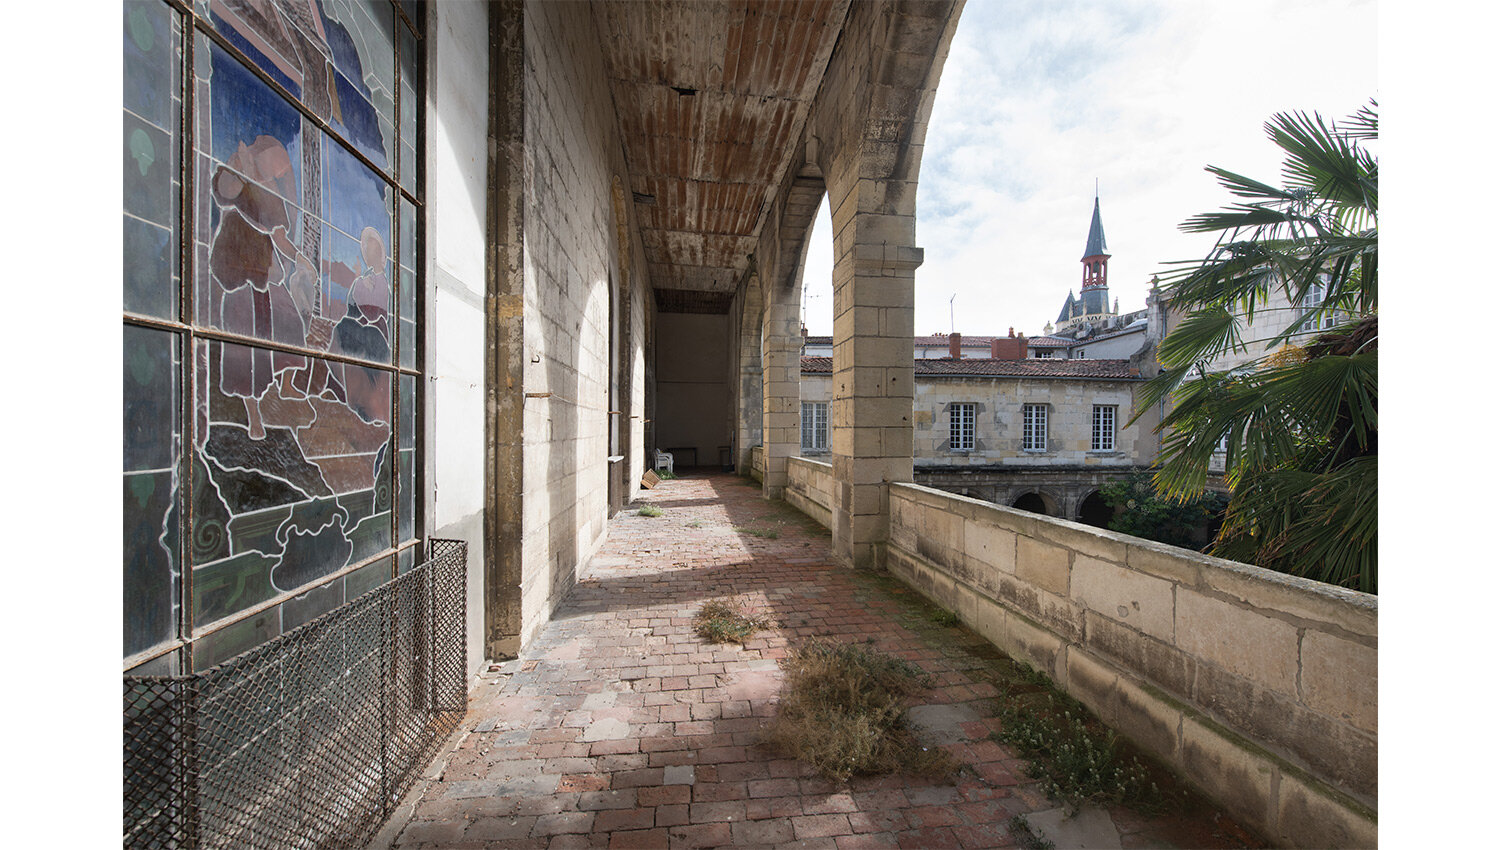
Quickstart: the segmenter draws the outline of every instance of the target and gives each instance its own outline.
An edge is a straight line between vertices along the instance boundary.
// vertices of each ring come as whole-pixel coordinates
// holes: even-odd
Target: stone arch
[[[1010,506],[1018,509],[1055,517],[1060,515],[1058,502],[1052,495],[1037,489],[1032,489],[1020,494],[1012,499]]]
[[[1116,510],[1105,501],[1100,489],[1092,489],[1080,500],[1077,511],[1077,521],[1089,525],[1101,528],[1107,528],[1110,520],[1115,516]]]

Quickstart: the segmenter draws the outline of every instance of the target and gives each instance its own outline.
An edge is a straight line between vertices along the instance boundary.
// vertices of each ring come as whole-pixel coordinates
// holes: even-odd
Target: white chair
[[[655,469],[659,472],[664,469],[669,474],[676,475],[673,471],[673,458],[672,454],[657,450],[655,453]]]

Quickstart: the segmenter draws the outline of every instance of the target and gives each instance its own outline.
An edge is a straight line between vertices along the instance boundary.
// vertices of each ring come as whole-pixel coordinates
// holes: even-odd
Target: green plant
[[[934,624],[945,627],[955,627],[961,624],[961,618],[954,612],[939,608],[934,608],[932,612],[929,614],[929,618]]]
[[[735,526],[734,531],[744,534],[760,538],[771,539],[779,539],[779,531],[772,529],[760,529],[751,527],[739,526]]]
[[[1187,314],[1159,344],[1158,358],[1165,370],[1147,383],[1138,400],[1136,417],[1170,399],[1174,406],[1157,427],[1164,435],[1157,484],[1168,498],[1187,499],[1201,490],[1221,440],[1226,442],[1225,481],[1234,491],[1212,553],[1372,593],[1377,591],[1377,522],[1378,160],[1368,147],[1379,135],[1375,102],[1348,119],[1330,124],[1315,114],[1281,113],[1266,123],[1269,138],[1285,152],[1282,188],[1214,167],[1208,169],[1239,201],[1221,211],[1197,216],[1182,224],[1183,231],[1221,234],[1210,256],[1168,276],[1170,306]],[[1285,329],[1268,340],[1244,340],[1249,322],[1271,302],[1273,293],[1290,305],[1305,305]],[[1254,342],[1263,342],[1265,352],[1229,369],[1212,368],[1221,357],[1246,355]],[[1335,316],[1343,322],[1316,335]]]
[[[653,505],[648,504],[640,508],[637,512],[639,516],[648,517],[659,517],[665,514],[663,510]]]
[[[1028,772],[1039,780],[1038,789],[1050,797],[1073,807],[1087,802],[1125,806],[1151,814],[1165,809],[1167,795],[1158,787],[1149,768],[1138,757],[1121,755],[1121,742],[1113,731],[1099,723],[1079,701],[1060,691],[1042,674],[1018,662],[1009,676],[1009,688],[1002,684],[998,715],[1001,721],[1001,729],[990,734],[992,740],[1013,746],[1028,762]]]
[[[713,600],[704,604],[695,617],[694,624],[696,634],[713,643],[736,643],[743,644],[757,631],[768,627],[771,623],[767,617],[747,615],[737,607],[722,600]]]
[[[1141,472],[1106,483],[1099,492],[1109,506],[1122,510],[1109,522],[1109,529],[1168,544],[1192,548],[1201,548],[1206,539],[1208,528],[1224,511],[1229,497],[1212,491],[1204,491],[1185,500],[1168,499],[1160,494],[1151,473]]]
[[[945,749],[921,747],[903,721],[907,698],[928,684],[927,676],[910,663],[857,645],[815,640],[799,647],[781,661],[787,678],[776,718],[768,731],[768,742],[779,752],[814,766],[822,776],[842,781],[856,775],[903,772],[931,776],[946,775],[957,769],[957,763]]]
[[[1007,829],[1010,835],[1016,839],[1017,846],[1025,850],[1051,850],[1055,847],[1055,843],[1039,835],[1033,828],[1024,814],[1017,814],[1009,821]]]

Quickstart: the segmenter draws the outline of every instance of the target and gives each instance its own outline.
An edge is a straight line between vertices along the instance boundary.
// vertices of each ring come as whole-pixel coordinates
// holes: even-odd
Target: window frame
[[[1039,403],[1023,403],[1022,408],[1022,452],[1038,453],[1047,451],[1048,439],[1048,405]],[[1038,420],[1040,433],[1038,434]]]
[[[828,425],[828,401],[801,401],[800,435],[800,447],[803,451],[822,453],[828,451],[829,430]]]
[[[1094,404],[1091,420],[1091,435],[1090,452],[1112,452],[1117,451],[1117,438],[1118,422],[1117,411],[1118,405],[1106,404]],[[1107,425],[1102,421],[1107,419]]]
[[[974,451],[977,444],[977,404],[973,402],[952,402],[949,407],[950,421],[949,425],[950,433],[949,445],[952,452],[967,452]]]

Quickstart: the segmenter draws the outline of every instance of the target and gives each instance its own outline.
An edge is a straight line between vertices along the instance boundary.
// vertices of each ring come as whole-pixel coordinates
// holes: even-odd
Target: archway
[[[1085,524],[1101,528],[1108,528],[1110,521],[1115,517],[1115,510],[1105,500],[1100,491],[1094,490],[1086,496],[1080,504],[1078,512],[1078,521]]]
[[[1051,499],[1039,492],[1033,491],[1022,494],[1012,502],[1012,507],[1049,516],[1056,516],[1056,508]]]

